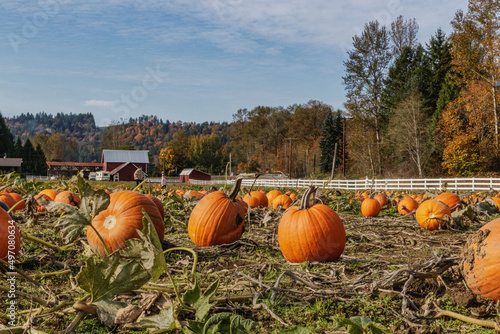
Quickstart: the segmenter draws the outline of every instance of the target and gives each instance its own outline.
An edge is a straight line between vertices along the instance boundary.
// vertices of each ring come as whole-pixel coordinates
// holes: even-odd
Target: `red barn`
[[[211,175],[207,173],[197,170],[193,168],[187,168],[182,170],[180,174],[180,178],[179,182],[182,183],[189,183],[191,179],[192,180],[196,180],[209,181],[211,180]]]
[[[147,174],[147,166],[149,162],[148,150],[103,150],[102,155],[103,171],[109,171],[111,175],[111,180],[118,181],[134,181],[134,177],[133,175],[137,168],[142,167],[143,172]]]

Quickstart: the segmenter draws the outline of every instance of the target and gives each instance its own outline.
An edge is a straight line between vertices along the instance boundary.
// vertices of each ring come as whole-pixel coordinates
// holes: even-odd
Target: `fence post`
[[[472,178],[472,191],[475,191],[475,182],[473,181],[475,181],[473,176]]]

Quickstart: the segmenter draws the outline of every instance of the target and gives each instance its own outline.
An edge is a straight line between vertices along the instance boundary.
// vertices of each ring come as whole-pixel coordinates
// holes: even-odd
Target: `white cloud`
[[[113,105],[114,101],[100,100],[86,100],[85,103],[86,106],[101,107],[110,107]]]

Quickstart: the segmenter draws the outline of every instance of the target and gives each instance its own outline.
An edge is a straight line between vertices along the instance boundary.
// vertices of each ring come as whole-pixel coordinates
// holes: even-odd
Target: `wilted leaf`
[[[118,310],[114,321],[117,324],[122,324],[131,323],[135,321],[140,315],[143,311],[142,309],[135,305],[127,305],[127,306]]]
[[[479,202],[473,206],[473,207],[481,213],[486,213],[490,215],[497,214],[499,210],[497,205],[491,200],[492,203],[491,203],[487,200],[485,201]]]
[[[169,307],[161,310],[159,314],[145,317],[138,322],[125,325],[126,328],[140,329],[144,329],[151,328],[158,330],[172,330],[177,328],[176,319],[173,307]]]
[[[115,319],[117,314],[119,310],[125,308],[126,304],[122,302],[107,300],[100,300],[93,303],[97,308],[98,316],[103,323],[108,326],[112,326],[115,325]]]

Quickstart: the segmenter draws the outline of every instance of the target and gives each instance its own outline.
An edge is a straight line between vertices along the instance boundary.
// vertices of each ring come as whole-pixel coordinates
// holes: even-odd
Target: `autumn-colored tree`
[[[194,163],[194,167],[212,174],[221,173],[225,173],[225,166],[229,159],[227,155],[224,151],[219,137],[214,134],[210,136],[193,136],[189,138],[188,158]]]
[[[484,98],[484,96],[489,90],[488,84],[481,82],[476,82],[475,84],[471,84],[462,90],[456,99],[448,104],[443,113],[437,129],[438,139],[444,144],[443,159],[442,166],[452,175],[469,175],[480,170],[491,170],[495,168],[496,162],[495,156],[491,154],[491,148],[494,147],[495,138],[493,129],[494,125],[491,117],[490,100]],[[466,159],[474,159],[474,161],[466,161]],[[463,167],[459,167],[462,163]]]
[[[64,134],[56,133],[52,135],[41,134],[36,136],[32,139],[33,146],[40,145],[42,149],[45,154],[47,161],[79,161],[78,144],[75,139],[68,139]]]
[[[467,14],[460,10],[456,13],[452,23],[454,30],[451,35],[452,51],[451,49],[453,69],[458,74],[456,78],[466,85],[473,84],[477,81],[485,83],[489,88],[489,93],[483,97],[490,99],[490,113],[494,123],[494,128],[496,153],[498,156],[499,142],[498,88],[500,80],[500,36],[500,1],[496,0],[470,0]]]
[[[178,165],[182,168],[192,167],[188,156],[189,140],[184,130],[180,130],[175,132],[171,139],[168,143],[168,147],[171,148],[174,154],[177,158]]]
[[[166,173],[167,175],[172,173],[176,171],[179,168],[177,156],[175,154],[172,148],[168,147],[164,147],[166,148],[161,149],[159,156],[159,161],[160,169]]]

